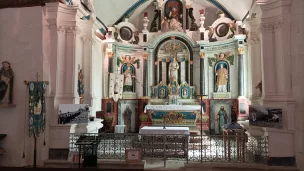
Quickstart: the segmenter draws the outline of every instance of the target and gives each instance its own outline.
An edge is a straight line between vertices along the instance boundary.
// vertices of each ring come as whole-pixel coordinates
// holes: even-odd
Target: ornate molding
[[[245,49],[243,48],[238,48],[238,52],[240,55],[244,54]]]
[[[57,28],[57,32],[60,33],[65,33],[67,29],[67,27],[65,26],[58,26]]]
[[[88,45],[95,44],[96,43],[94,39],[85,37],[82,37],[82,40],[84,44],[90,44]]]
[[[282,26],[283,26],[285,22],[284,23],[284,19],[280,18],[281,19],[277,19],[277,20],[265,23],[262,23],[261,26],[261,31],[265,31],[269,30],[267,31],[272,31],[276,29],[282,28]]]
[[[256,44],[260,42],[260,39],[257,37],[253,38],[249,38],[247,41],[247,42],[249,45],[254,44]]]
[[[71,33],[75,35],[80,33],[80,29],[76,26],[67,26],[66,32],[69,33]]]

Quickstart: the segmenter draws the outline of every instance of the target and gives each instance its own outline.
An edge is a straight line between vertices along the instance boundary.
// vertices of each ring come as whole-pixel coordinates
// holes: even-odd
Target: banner
[[[43,132],[45,128],[45,98],[46,86],[46,82],[29,81],[28,88],[29,86],[29,136],[31,137],[32,135],[37,136],[39,136],[40,132]]]

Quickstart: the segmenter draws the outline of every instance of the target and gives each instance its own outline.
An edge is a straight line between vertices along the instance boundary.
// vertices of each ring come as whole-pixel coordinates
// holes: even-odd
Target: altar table
[[[163,127],[156,127],[146,126],[142,128],[141,128],[139,132],[139,134],[154,135],[164,135],[162,134],[171,135],[190,135],[189,127],[166,127],[166,129],[163,129]]]
[[[146,105],[145,108],[144,112],[146,113],[147,110],[158,111],[198,111],[196,110],[200,111],[201,110],[201,106],[199,105]],[[202,109],[202,113],[204,113],[203,108]]]

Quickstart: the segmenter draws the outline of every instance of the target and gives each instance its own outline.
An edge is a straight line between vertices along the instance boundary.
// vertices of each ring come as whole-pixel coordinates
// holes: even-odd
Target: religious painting
[[[9,62],[5,61],[3,62],[2,63],[2,67],[0,71],[0,105],[3,104],[12,104],[13,98],[13,89],[14,77],[14,73]]]
[[[126,129],[125,132],[128,133],[138,133],[139,129],[139,119],[138,104],[138,100],[119,100],[118,103],[118,125],[126,125]]]
[[[215,80],[214,87],[215,92],[228,92],[230,91],[230,87],[229,86],[230,80],[229,65],[227,61],[220,61],[215,64],[214,69],[215,74],[214,75]]]
[[[182,24],[183,22],[183,5],[181,1],[179,0],[168,0],[165,5],[165,14],[166,18],[171,20],[173,19]]]
[[[59,109],[58,124],[73,124],[88,123],[88,117],[90,113],[90,108],[88,104],[59,104]]]
[[[135,84],[136,74],[136,70],[133,64],[127,63],[126,63],[121,66],[121,74],[125,75],[124,76],[123,91],[126,92],[135,92]]]
[[[274,107],[269,107],[258,105],[250,105],[249,108],[249,124],[253,126],[265,127],[276,128],[282,128],[282,109]]]
[[[211,100],[211,111],[210,115],[211,119],[210,122],[211,130],[210,134],[222,134],[223,130],[223,127],[227,124],[231,123],[231,111],[232,105],[233,105],[231,100]]]

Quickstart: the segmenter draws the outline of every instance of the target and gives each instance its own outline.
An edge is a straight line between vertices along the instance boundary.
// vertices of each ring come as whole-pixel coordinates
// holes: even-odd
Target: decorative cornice
[[[260,42],[260,39],[257,37],[253,38],[249,38],[247,41],[247,42],[249,45],[254,44],[256,44]]]
[[[0,3],[0,9],[5,8],[18,8],[25,7],[40,6],[44,6],[46,1],[47,2],[49,1],[52,2],[57,2],[57,0],[29,0],[31,1],[27,0],[1,0]]]
[[[96,43],[94,39],[85,37],[82,37],[82,39],[85,45],[86,44],[91,44],[89,45],[94,44]]]
[[[60,33],[65,33],[67,28],[66,26],[58,26],[57,28],[57,32]]]

